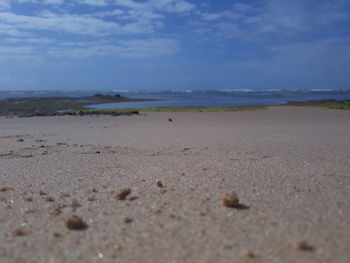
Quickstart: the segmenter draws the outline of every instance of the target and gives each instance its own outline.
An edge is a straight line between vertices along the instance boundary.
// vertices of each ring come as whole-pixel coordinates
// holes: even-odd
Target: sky
[[[350,0],[240,0],[93,0],[0,0],[0,90],[141,90],[224,89],[229,90],[244,89],[350,89]]]

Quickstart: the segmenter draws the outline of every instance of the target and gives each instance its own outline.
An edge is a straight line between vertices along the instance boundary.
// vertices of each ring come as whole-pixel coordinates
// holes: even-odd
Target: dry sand
[[[127,117],[93,116],[78,117],[0,118],[0,262],[52,263],[83,262],[187,262],[191,263],[228,262],[350,262],[350,111],[328,110],[319,108],[275,107],[265,110],[242,112],[200,113],[152,113],[145,115]],[[240,201],[240,207],[224,207],[220,199],[223,193],[235,191]],[[120,200],[120,191],[129,187],[132,193],[123,193],[124,200]],[[68,219],[72,215],[80,216],[82,223],[76,217]]]

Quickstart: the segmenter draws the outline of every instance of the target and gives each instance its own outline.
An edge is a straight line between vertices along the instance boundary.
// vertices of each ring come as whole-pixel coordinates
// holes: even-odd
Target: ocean
[[[73,97],[90,96],[95,94],[114,95],[119,94],[126,97],[136,98],[159,99],[159,101],[133,102],[114,103],[94,105],[90,105],[89,108],[105,109],[112,108],[138,108],[149,107],[172,106],[229,106],[252,105],[273,105],[284,104],[290,101],[302,101],[330,99],[343,100],[350,100],[350,90],[285,90],[280,90],[186,90],[182,91],[178,90],[173,91],[171,90],[153,91],[142,90],[136,91],[116,90],[64,91],[0,91],[0,100],[12,97],[18,98],[23,97],[39,97],[62,96],[69,96]]]

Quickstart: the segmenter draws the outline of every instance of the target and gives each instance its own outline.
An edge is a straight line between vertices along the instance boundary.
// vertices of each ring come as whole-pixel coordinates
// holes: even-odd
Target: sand
[[[152,113],[126,117],[97,116],[71,117],[0,118],[0,262],[52,263],[81,262],[186,262],[192,263],[227,262],[350,262],[350,111],[302,107],[272,107],[266,110],[210,113]],[[221,196],[235,191],[241,205],[234,207],[223,206]],[[120,192],[128,188],[131,192],[119,199]],[[73,228],[67,227],[69,220],[76,220],[78,215],[81,221],[73,221]]]

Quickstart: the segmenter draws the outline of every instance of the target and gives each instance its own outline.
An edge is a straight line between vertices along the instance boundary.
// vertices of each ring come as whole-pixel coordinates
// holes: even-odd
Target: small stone
[[[257,256],[250,250],[246,250],[241,253],[241,257],[251,259],[253,259]]]
[[[54,199],[51,197],[47,196],[45,199],[45,201],[50,202],[54,202]]]
[[[89,226],[79,217],[80,216],[75,215],[71,216],[65,220],[65,224],[68,229],[73,230],[84,230]]]
[[[124,223],[129,224],[133,222],[133,219],[132,219],[128,217],[127,216],[124,220]]]
[[[22,154],[24,155],[20,155],[20,157],[25,158],[30,158],[35,156],[32,154]]]
[[[32,197],[29,197],[25,198],[25,201],[30,202],[34,201],[33,200],[33,198]]]
[[[25,140],[21,139],[17,139],[18,142],[23,142]]]
[[[170,122],[174,121],[170,118],[167,120]]]
[[[127,196],[131,193],[131,189],[129,188],[125,188],[123,189],[117,194],[116,198],[119,200],[125,200]]]
[[[227,192],[229,193],[224,193],[221,197],[222,202],[224,206],[229,207],[237,207],[239,204],[239,199],[236,193],[234,192]]]
[[[22,228],[19,228],[15,229],[12,233],[13,236],[23,236],[27,235],[27,232]]]
[[[159,180],[156,180],[156,185],[161,188],[163,188],[164,187],[163,183]]]
[[[138,199],[138,197],[136,196],[131,196],[127,199],[130,201],[133,201]]]
[[[42,195],[46,195],[46,193],[42,190],[40,190],[39,194]]]
[[[53,235],[55,238],[59,238],[63,236],[59,233],[57,232],[54,232]]]
[[[314,247],[307,242],[308,241],[302,240],[300,241],[299,241],[295,243],[295,247],[300,250],[307,251],[313,251],[314,249]]]
[[[12,191],[14,189],[10,187],[1,187],[0,190],[0,192]]]

